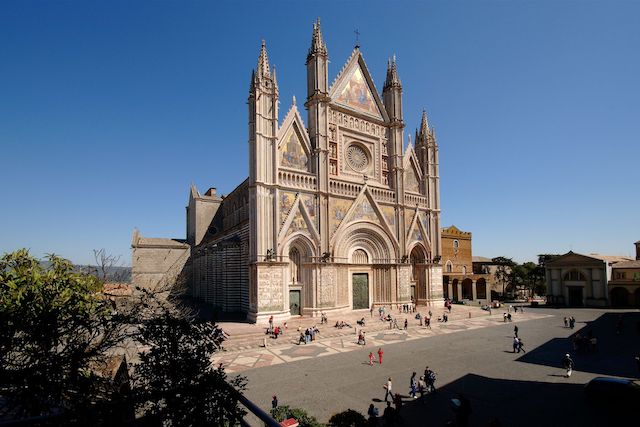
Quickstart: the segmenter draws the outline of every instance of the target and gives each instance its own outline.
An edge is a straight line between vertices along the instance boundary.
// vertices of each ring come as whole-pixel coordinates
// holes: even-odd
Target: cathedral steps
[[[368,335],[376,331],[389,330],[389,322],[379,320],[377,310],[371,318],[370,313],[361,311],[342,315],[338,318],[329,318],[328,325],[321,325],[318,318],[302,317],[292,318],[287,322],[288,328],[286,332],[277,339],[272,338],[266,334],[266,328],[262,326],[224,322],[218,323],[223,330],[229,334],[229,338],[224,343],[223,351],[232,352],[263,348],[266,342],[267,347],[274,347],[286,345],[297,344],[299,337],[298,326],[303,333],[306,328],[316,325],[320,331],[316,338],[320,340],[339,337],[350,337],[356,340],[357,334],[362,328]],[[449,322],[461,321],[465,319],[490,316],[488,312],[482,310],[478,307],[462,305],[454,305],[452,311],[448,314]],[[415,319],[415,313],[400,313],[397,309],[390,313],[397,321],[399,329],[403,330],[405,317],[408,321],[408,329],[420,328],[419,320]],[[432,315],[432,325],[438,324],[437,320],[445,312],[444,308],[438,309],[431,307]],[[351,326],[340,329],[334,327],[336,321],[343,321]],[[429,307],[418,307],[417,311],[423,316],[428,312]],[[356,322],[364,316],[366,326],[360,327]],[[494,310],[493,315],[497,314],[498,310]],[[274,326],[284,326],[281,324],[274,324]]]

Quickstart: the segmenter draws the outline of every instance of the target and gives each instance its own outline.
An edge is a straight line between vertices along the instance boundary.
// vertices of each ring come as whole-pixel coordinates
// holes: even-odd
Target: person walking
[[[373,352],[370,352],[369,355],[369,365],[372,366],[373,366],[374,357]]]
[[[408,319],[405,318],[404,325],[404,330],[407,330],[408,326]]]
[[[571,358],[569,353],[567,353],[563,359],[562,362],[563,366],[566,371],[566,373],[565,377],[568,378],[571,376],[574,365],[574,363],[572,359]]]
[[[278,399],[276,395],[273,395],[272,400],[272,409],[274,409],[278,407]]]
[[[517,350],[519,345],[519,341],[517,337],[515,335],[512,343],[513,353],[516,353]]]
[[[518,352],[519,354],[521,350],[523,353],[527,353],[526,352],[524,348],[524,344],[521,338],[518,338]]]
[[[415,400],[417,397],[417,387],[416,376],[416,372],[413,372],[411,377],[410,380],[410,394]]]
[[[517,325],[514,325],[514,336],[517,337],[518,337],[518,331],[519,329]]]
[[[390,396],[393,401],[392,384],[392,379],[393,378],[389,377],[387,382],[385,386],[384,385],[385,391],[385,403],[386,401],[387,403]]]
[[[568,318],[565,316],[563,320],[564,320],[564,327],[567,328],[568,326]]]
[[[384,352],[381,347],[380,347],[378,351],[379,364],[382,364],[383,360],[383,356]]]

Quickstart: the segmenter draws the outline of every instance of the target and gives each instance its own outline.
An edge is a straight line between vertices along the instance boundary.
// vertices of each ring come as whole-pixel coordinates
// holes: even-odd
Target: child
[[[369,365],[371,366],[373,365],[374,357],[373,352],[370,352],[369,355]]]

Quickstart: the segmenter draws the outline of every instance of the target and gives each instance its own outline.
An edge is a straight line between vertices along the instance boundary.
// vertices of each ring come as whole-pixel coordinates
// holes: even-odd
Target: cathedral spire
[[[386,78],[383,90],[390,88],[402,88],[401,83],[397,71],[396,58],[394,54],[393,58],[388,60],[388,64]]]
[[[427,116],[427,114],[425,110],[422,111],[422,116],[420,130],[420,134],[422,137],[426,137],[429,131],[429,126]]]
[[[265,40],[262,40],[262,44],[257,66],[256,70],[258,78],[266,77],[270,77],[270,70],[268,58],[267,53]]]
[[[327,52],[326,45],[324,42],[320,26],[320,18],[318,17],[316,22],[313,24],[313,28],[311,46],[308,53],[307,62],[313,57],[319,55],[327,57]]]

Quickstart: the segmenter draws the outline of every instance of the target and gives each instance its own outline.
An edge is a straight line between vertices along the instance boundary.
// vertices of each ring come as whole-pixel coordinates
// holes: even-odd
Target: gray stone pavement
[[[432,334],[385,342],[383,365],[368,366],[367,354],[380,344],[340,351],[327,344],[324,350],[308,350],[308,355],[296,359],[295,346],[282,346],[281,354],[272,356],[283,359],[282,363],[257,365],[260,369],[247,368],[242,372],[249,380],[246,396],[265,409],[269,409],[272,394],[277,394],[281,404],[304,408],[325,423],[332,414],[351,408],[365,414],[369,404],[373,403],[382,411],[384,407],[384,382],[392,376],[395,391],[402,394],[406,403],[401,412],[405,426],[442,425],[455,418],[448,402],[459,393],[463,393],[470,399],[473,410],[469,425],[486,426],[493,417],[498,417],[502,426],[515,425],[602,426],[611,425],[611,417],[586,403],[582,386],[595,376],[607,375],[630,376],[637,375],[633,359],[634,352],[640,351],[636,325],[640,315],[637,311],[625,314],[627,320],[622,334],[616,335],[614,329],[618,314],[604,315],[608,310],[584,309],[569,310],[529,309],[522,317],[514,316],[525,344],[526,354],[511,353],[511,346],[514,323],[501,323],[501,315],[479,319],[459,320],[450,324],[455,332]],[[415,401],[408,396],[409,380],[412,370],[421,373],[428,364],[438,375],[438,393]],[[585,332],[585,328],[592,329],[599,340],[599,353],[580,354],[574,351],[569,338],[579,331]],[[576,369],[571,378],[564,378],[560,361],[565,352],[573,353]],[[573,315],[578,321],[574,330],[562,327],[562,316]]]

